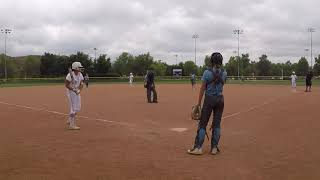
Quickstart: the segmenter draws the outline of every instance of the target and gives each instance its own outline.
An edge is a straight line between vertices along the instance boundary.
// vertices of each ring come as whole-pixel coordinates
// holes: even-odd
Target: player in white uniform
[[[81,128],[77,126],[76,125],[76,114],[80,111],[81,107],[81,98],[80,93],[83,87],[83,82],[84,78],[81,72],[82,68],[83,68],[80,62],[74,62],[72,65],[72,72],[71,69],[69,73],[66,77],[65,86],[67,89],[67,95],[69,102],[70,107],[70,111],[68,121],[70,131],[71,130],[78,130]]]
[[[134,75],[133,77],[133,73],[130,73],[129,78],[129,82],[130,86],[132,86]]]
[[[293,70],[291,77],[291,87],[292,89],[296,89],[296,84],[297,76],[296,76],[294,71]]]

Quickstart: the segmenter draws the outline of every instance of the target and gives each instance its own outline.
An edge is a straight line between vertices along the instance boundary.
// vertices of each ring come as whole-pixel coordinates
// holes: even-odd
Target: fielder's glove
[[[194,120],[200,120],[201,114],[201,107],[199,105],[195,105],[192,107],[191,118]]]

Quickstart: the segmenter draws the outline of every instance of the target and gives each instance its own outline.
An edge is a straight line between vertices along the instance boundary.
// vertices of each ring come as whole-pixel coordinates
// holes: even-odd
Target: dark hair
[[[211,59],[210,60],[212,65],[214,66],[217,65],[221,66],[223,61],[223,59],[222,55],[218,52],[214,52],[213,54],[212,52]]]

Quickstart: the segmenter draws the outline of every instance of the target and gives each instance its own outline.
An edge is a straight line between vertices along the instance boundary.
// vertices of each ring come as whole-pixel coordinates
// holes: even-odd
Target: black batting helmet
[[[218,52],[213,52],[215,53],[212,53],[211,57],[211,61],[212,65],[220,65],[221,67],[223,60],[223,59],[222,55]]]

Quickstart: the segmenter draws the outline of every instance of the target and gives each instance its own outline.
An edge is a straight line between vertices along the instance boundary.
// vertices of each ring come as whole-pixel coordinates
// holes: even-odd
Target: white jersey
[[[70,85],[72,88],[79,89],[81,81],[85,80],[84,79],[84,78],[81,72],[77,73],[79,74],[77,75],[76,76],[74,72],[71,72],[73,77],[73,80],[72,78],[70,74],[70,73],[66,76],[66,80],[70,82],[71,82]]]
[[[297,80],[297,76],[295,75],[291,75],[291,81],[294,82]]]
[[[291,75],[291,86],[292,88],[296,88],[296,84],[297,76],[295,75]]]
[[[74,114],[80,111],[81,107],[81,98],[80,94],[76,94],[74,91],[67,89],[67,93],[66,93],[69,100],[70,110],[70,114]],[[83,75],[79,72],[76,76],[74,72],[72,72],[73,78],[72,80],[70,73],[66,76],[66,80],[70,82],[70,86],[73,88],[79,89],[81,81],[85,80],[84,79]]]

